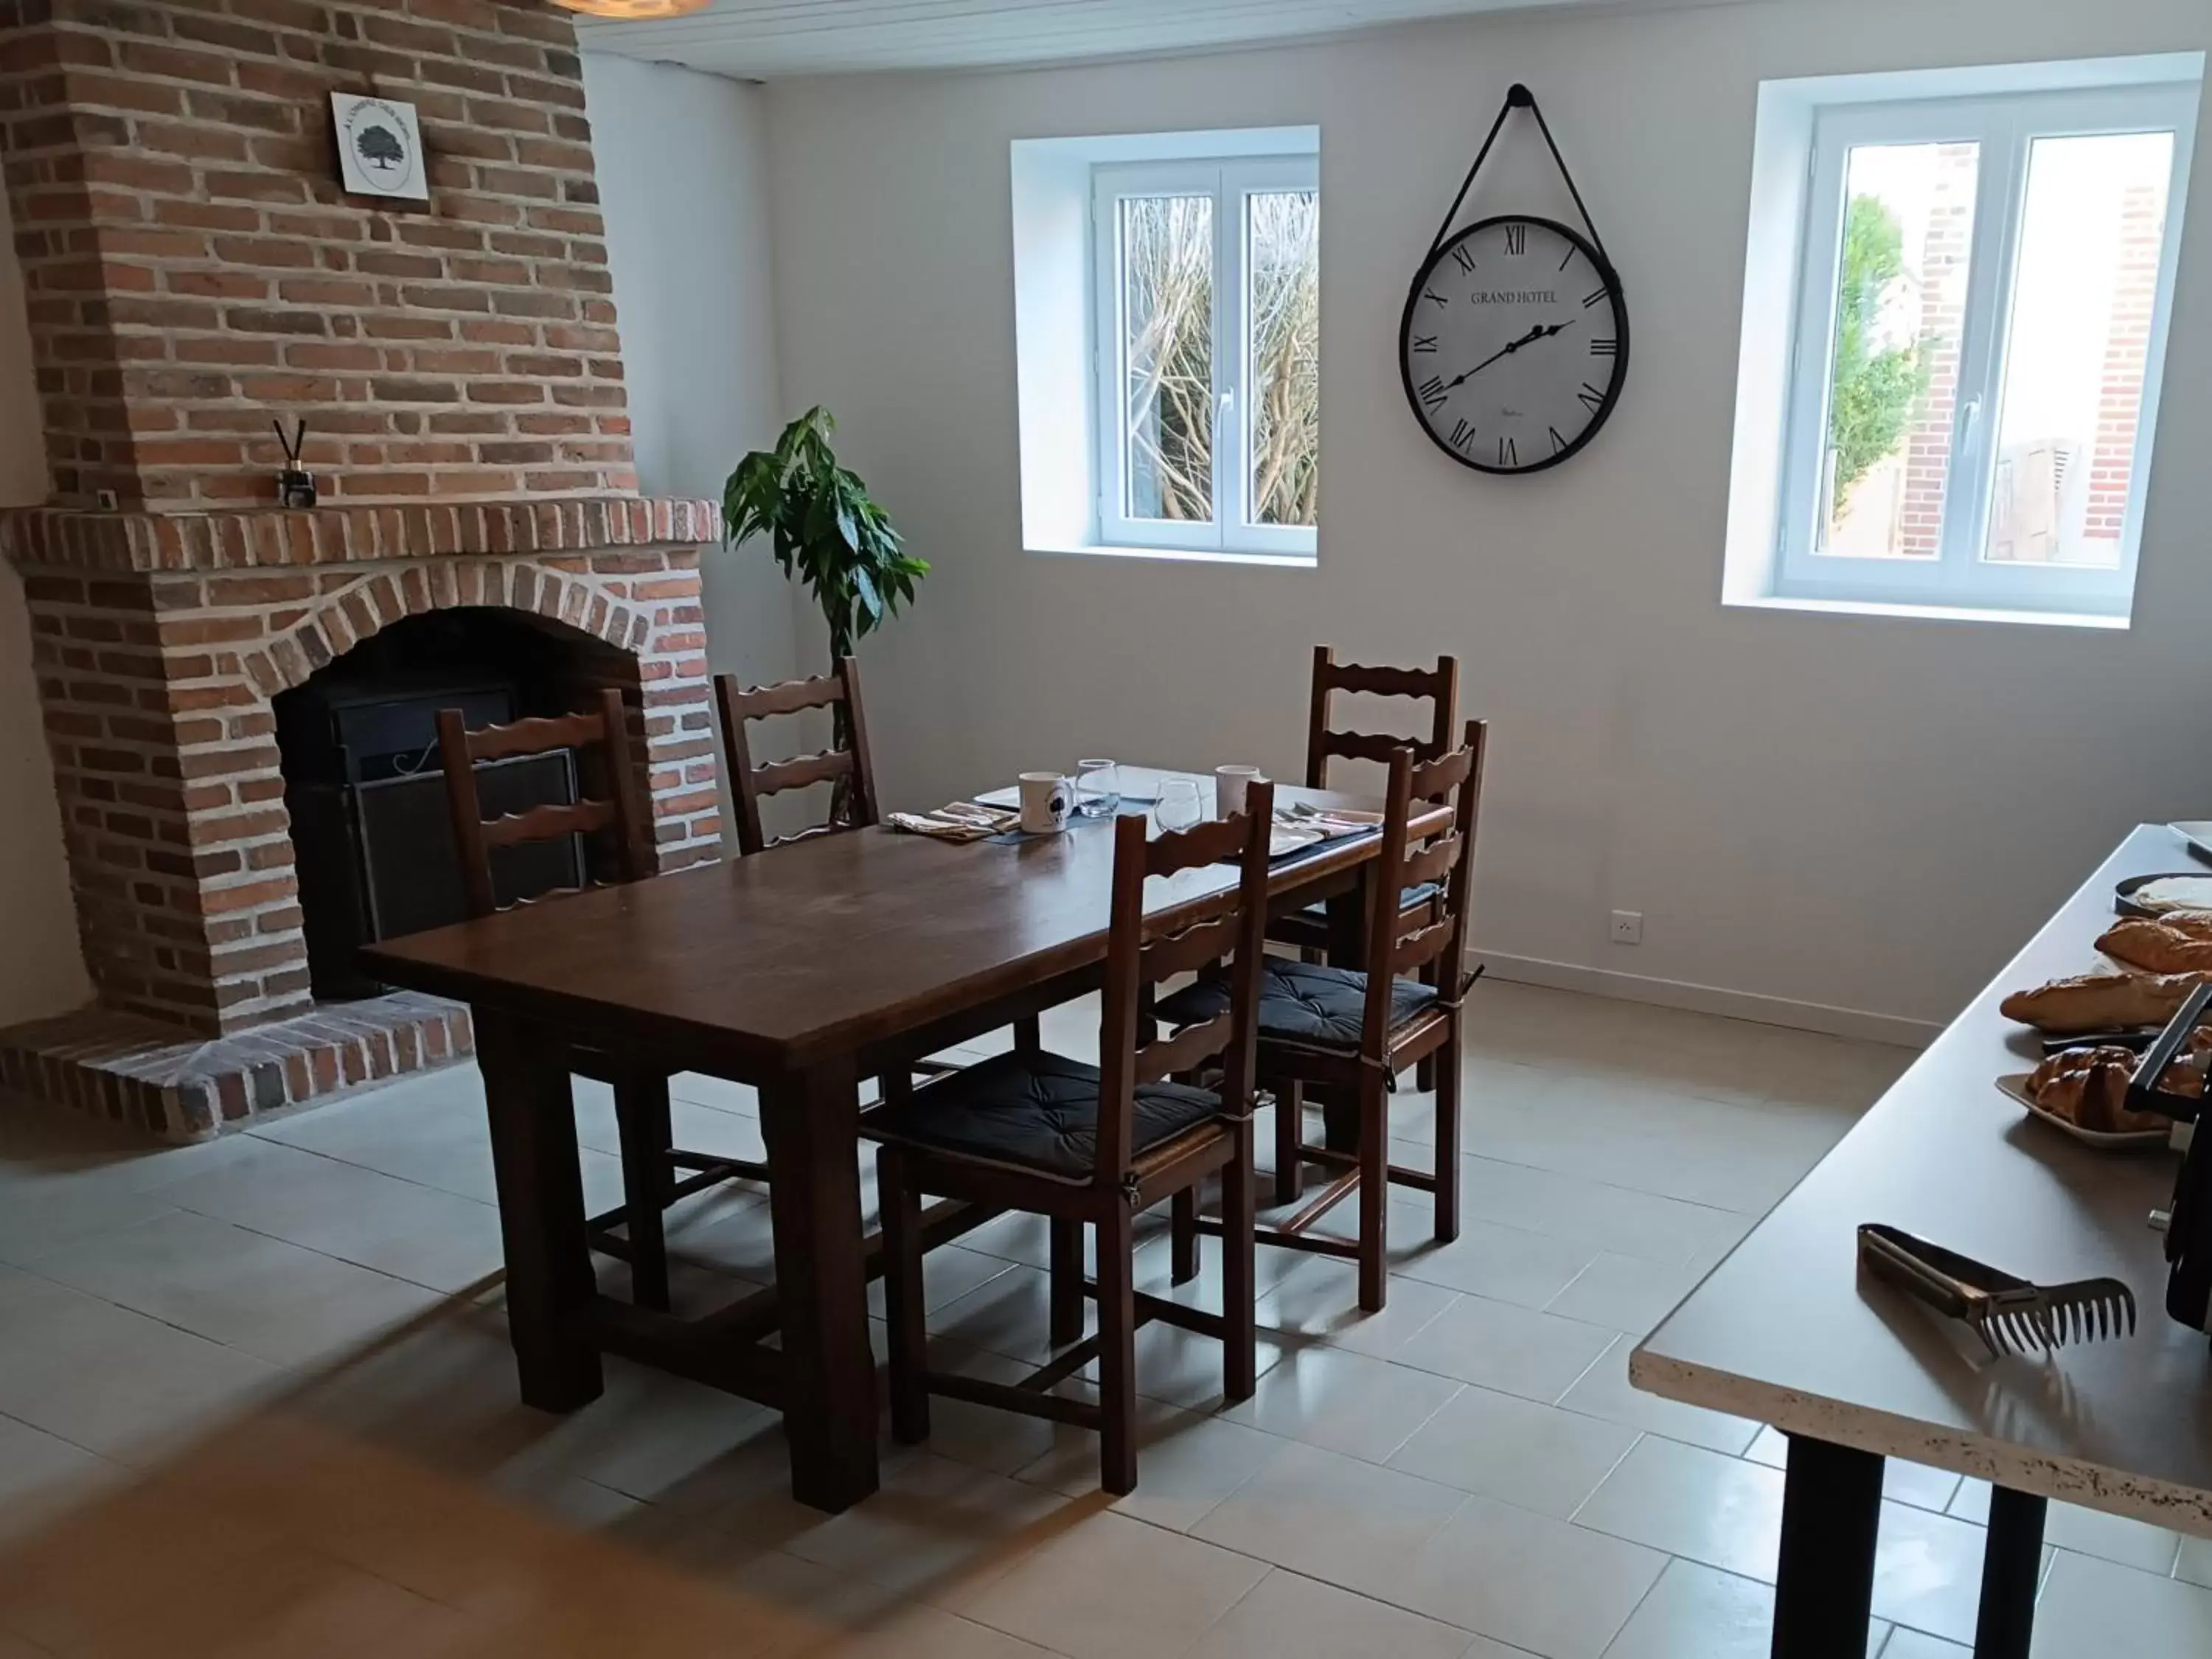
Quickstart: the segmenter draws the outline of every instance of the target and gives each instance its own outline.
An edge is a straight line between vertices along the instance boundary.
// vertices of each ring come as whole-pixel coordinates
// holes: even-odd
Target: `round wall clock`
[[[1532,92],[1517,82],[1510,91],[1408,292],[1399,331],[1399,362],[1407,400],[1427,436],[1455,460],[1485,473],[1520,474],[1548,470],[1579,453],[1605,424],[1619,402],[1629,356],[1629,322],[1622,285]],[[1589,234],[1551,219],[1524,214],[1487,217],[1453,234],[1450,228],[1507,120],[1516,108],[1533,114]]]
[[[1606,257],[1582,234],[1549,219],[1510,215],[1484,220],[1458,233],[1433,253],[1410,289],[1400,329],[1400,367],[1408,400],[1428,436],[1455,459],[1480,471],[1529,473],[1555,465],[1580,452],[1611,416],[1620,396],[1629,352],[1629,322],[1620,281]]]

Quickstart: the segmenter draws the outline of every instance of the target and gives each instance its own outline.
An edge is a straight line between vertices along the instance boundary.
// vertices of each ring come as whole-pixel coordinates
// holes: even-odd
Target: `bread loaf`
[[[2161,1024],[2172,1018],[2193,987],[2211,975],[2203,973],[2138,975],[2113,972],[2073,975],[2008,996],[2000,1006],[2005,1017],[2048,1032],[2063,1035]]]
[[[2158,975],[2212,970],[2212,939],[2197,938],[2162,920],[2130,919],[2119,921],[2097,939],[2097,949],[2118,961]]]

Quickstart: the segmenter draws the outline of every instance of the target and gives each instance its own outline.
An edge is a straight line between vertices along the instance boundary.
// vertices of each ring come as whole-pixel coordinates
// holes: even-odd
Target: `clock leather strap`
[[[1512,112],[1524,107],[1534,116],[1561,176],[1589,233],[1593,247],[1610,264],[1603,242],[1531,89],[1518,82],[1511,87],[1488,134],[1433,239],[1428,257],[1432,259],[1442,248],[1468,194]]]

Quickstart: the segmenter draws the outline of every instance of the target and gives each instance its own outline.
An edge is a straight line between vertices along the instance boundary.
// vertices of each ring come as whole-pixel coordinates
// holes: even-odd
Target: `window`
[[[1316,562],[1318,489],[1319,128],[1300,125],[1013,140],[1009,147],[1023,547],[1031,552],[1310,568]]]
[[[1238,552],[1313,552],[1318,510],[1318,171],[1313,158],[1268,157],[1204,162],[1102,165],[1094,168],[1092,215],[1100,538],[1109,544]]]
[[[2202,60],[2190,80],[2172,79],[2171,60],[2136,60],[2140,72],[2099,86],[2077,65],[2054,87],[1900,99],[1896,83],[1940,81],[1941,76],[1873,77],[1880,101],[1864,101],[1832,82],[1805,111],[1806,151],[1793,222],[1795,288],[1787,327],[1765,593],[1776,599],[2124,618],[2130,606]],[[1761,206],[1756,200],[1746,323],[1746,376],[1755,368]],[[1739,394],[1739,489],[1757,403],[1747,381]],[[1768,144],[1770,107],[1762,98],[1761,147]]]

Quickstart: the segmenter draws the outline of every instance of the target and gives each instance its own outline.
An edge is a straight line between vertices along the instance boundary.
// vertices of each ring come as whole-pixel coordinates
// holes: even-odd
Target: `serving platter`
[[[2172,1132],[2169,1129],[2119,1132],[2100,1132],[2086,1129],[2039,1104],[2028,1091],[2030,1073],[2014,1073],[1998,1077],[1995,1083],[1999,1091],[2024,1108],[2033,1116],[2084,1144],[2107,1151],[2138,1151],[2166,1147],[2172,1144]]]
[[[2117,884],[2114,890],[2114,908],[2117,915],[2156,920],[2163,913],[2160,909],[2138,903],[2134,896],[2154,883],[2178,879],[2212,882],[2212,871],[2196,870],[2149,873],[2129,878]],[[2209,895],[2206,908],[2212,908],[2212,895]]]

